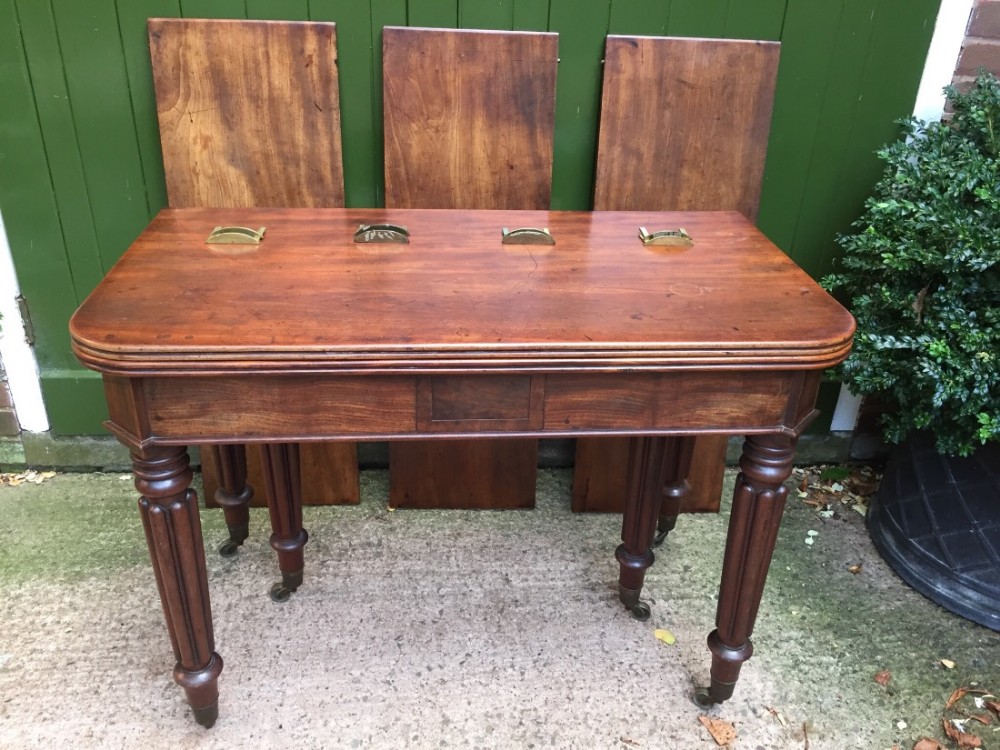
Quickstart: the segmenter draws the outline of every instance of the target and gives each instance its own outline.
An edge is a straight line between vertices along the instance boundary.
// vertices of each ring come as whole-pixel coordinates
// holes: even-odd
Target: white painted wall
[[[914,107],[913,116],[926,121],[939,120],[944,110],[945,100],[943,88],[951,83],[968,26],[975,0],[943,0],[929,50]]]
[[[23,430],[31,432],[43,432],[50,428],[42,397],[38,369],[33,349],[26,343],[21,315],[16,300],[19,293],[19,288],[2,217],[0,215],[0,316],[0,355],[7,373],[8,383],[19,422]]]

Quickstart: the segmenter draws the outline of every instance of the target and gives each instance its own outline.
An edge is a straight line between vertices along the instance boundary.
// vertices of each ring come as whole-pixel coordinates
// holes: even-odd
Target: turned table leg
[[[266,487],[272,530],[270,543],[277,553],[282,580],[273,585],[270,594],[273,601],[285,602],[303,581],[304,558],[303,548],[309,537],[302,525],[302,503],[299,447],[298,443],[272,443],[261,445],[262,470]]]
[[[678,508],[686,487],[686,478],[690,465],[693,437],[633,437],[630,442],[628,476],[628,495],[623,516],[622,543],[616,550],[616,557],[620,564],[619,587],[619,599],[637,619],[647,619],[650,614],[649,605],[639,600],[646,570],[652,565],[654,557],[651,549],[661,506],[665,498]]]
[[[196,493],[189,488],[192,475],[186,450],[182,447],[151,447],[132,454],[136,486],[141,495],[139,505],[151,559],[176,662],[173,678],[184,690],[198,724],[211,728],[218,715],[218,678],[223,668],[222,658],[214,651],[214,638],[204,550]]]
[[[658,547],[662,545],[670,531],[674,529],[685,497],[690,493],[690,486],[688,480],[694,447],[695,439],[688,437],[670,438],[673,442],[672,451],[666,458],[663,480],[662,499],[653,546]]]
[[[783,483],[790,475],[795,444],[795,438],[780,435],[763,435],[747,437],[740,462],[741,473],[737,477],[725,551],[715,630],[708,636],[708,645],[713,655],[710,688],[697,691],[695,699],[699,705],[719,703],[731,698],[743,663],[751,657],[753,649],[750,639],[775,544],[787,493]]]
[[[247,482],[247,466],[246,449],[244,445],[204,445],[201,449],[203,453],[209,452],[213,454],[219,482],[214,498],[218,505],[222,507],[230,538],[219,546],[219,554],[224,557],[236,556],[239,548],[249,536],[249,503],[253,495],[253,489]]]

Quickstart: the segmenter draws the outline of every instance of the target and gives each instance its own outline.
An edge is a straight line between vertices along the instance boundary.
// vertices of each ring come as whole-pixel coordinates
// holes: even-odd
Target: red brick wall
[[[966,37],[955,73],[954,84],[963,90],[971,84],[980,68],[984,68],[1000,76],[1000,0],[977,0],[969,24]]]
[[[11,398],[2,363],[0,361],[0,436],[15,436],[20,433],[20,429]]]

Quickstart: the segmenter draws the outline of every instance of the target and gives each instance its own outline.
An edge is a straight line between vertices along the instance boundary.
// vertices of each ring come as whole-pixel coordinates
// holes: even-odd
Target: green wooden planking
[[[18,13],[28,66],[55,199],[59,208],[60,222],[66,247],[70,273],[73,278],[76,300],[81,301],[102,278],[102,265],[80,153],[67,89],[62,57],[50,4],[20,1],[18,5]]]
[[[378,188],[382,183],[382,174],[376,173],[375,152],[381,152],[381,143],[374,140],[373,111],[372,17],[368,5],[354,0],[310,0],[310,19],[316,21],[334,21],[337,25],[337,48],[341,114],[342,145],[345,186],[345,202],[348,207],[370,207],[378,204]]]
[[[512,30],[514,22],[514,0],[459,0],[458,15],[458,24],[460,28],[483,29]]]
[[[590,207],[605,32],[783,39],[783,52],[760,218],[764,231],[814,274],[827,267],[836,251],[832,237],[853,219],[880,168],[871,151],[897,133],[892,120],[909,112],[939,0],[914,0],[904,5],[890,0],[805,0],[786,4],[785,0],[611,0],[583,4],[566,0],[295,0],[136,0],[128,2],[52,0],[56,34],[45,2],[29,7],[30,0],[0,0],[0,80],[9,106],[0,109],[0,199],[17,268],[36,326],[43,387],[55,430],[62,432],[97,432],[101,400],[98,379],[79,369],[69,352],[66,322],[75,302],[165,199],[145,29],[146,16],[304,18],[337,22],[347,203],[354,206],[379,205],[383,201],[381,30],[387,24],[547,30],[561,33],[552,206],[559,208]]]
[[[310,19],[310,7],[309,0],[245,0],[246,17],[251,19],[270,20],[295,20],[304,21]]]
[[[714,38],[725,37],[726,21],[731,0],[671,0],[666,34],[673,36],[700,37]],[[738,4],[747,0],[732,0]]]
[[[736,0],[729,4],[724,37],[736,39],[755,39],[776,41],[781,39],[782,29],[787,6],[789,0],[757,0],[751,3],[744,0]]]
[[[764,175],[758,225],[773,242],[787,252],[791,251],[807,179],[807,169],[817,139],[827,127],[836,125],[821,122],[820,112],[833,61],[843,2],[790,2],[785,17],[780,60],[767,159]]]
[[[458,0],[407,0],[407,25],[415,27],[458,28]]]
[[[180,17],[180,0],[144,0],[140,2],[118,3],[118,18],[126,71],[131,96],[130,101],[136,127],[136,134],[141,166],[144,177],[148,214],[152,216],[167,203],[165,183],[156,113],[148,40],[147,19],[151,17]]]
[[[81,4],[73,0],[53,0],[53,8],[66,70],[66,79],[93,217],[101,254],[101,270],[106,271],[148,223],[148,209],[133,114],[128,104],[130,96],[114,0],[94,0]],[[67,236],[67,251],[75,253],[74,239]],[[75,59],[84,64],[70,64]]]
[[[612,0],[609,21],[609,33],[619,35],[666,35],[671,4],[670,0]]]
[[[181,0],[181,16],[189,18],[246,18],[246,4],[244,0]]]
[[[64,435],[104,433],[101,425],[108,417],[102,378],[98,374],[92,371],[80,369],[59,369],[44,371],[41,376],[41,387],[52,431]]]
[[[0,206],[22,293],[28,301],[37,336],[36,349],[40,368],[72,366],[76,363],[69,350],[69,337],[66,323],[77,302],[68,263],[36,108],[24,51],[17,11],[13,0],[0,0],[0,86],[4,93],[4,105],[0,109]]]
[[[371,18],[372,64],[372,86],[371,95],[373,157],[375,196],[375,206],[384,206],[384,158],[383,145],[384,135],[382,85],[382,29],[386,26],[406,26],[407,8],[406,0],[370,0]]]
[[[850,140],[837,160],[841,166],[837,181],[836,195],[841,197],[820,219],[826,220],[824,226],[817,220],[817,234],[804,240],[803,245],[816,250],[808,258],[799,250],[798,236],[795,249],[803,258],[803,266],[818,277],[832,270],[833,260],[839,253],[835,243],[836,233],[850,231],[850,224],[861,212],[863,203],[885,166],[873,154],[882,144],[898,139],[900,130],[894,121],[912,113],[924,61],[933,31],[938,8],[938,0],[910,0],[905,4],[890,0],[883,0],[870,23],[874,24],[873,37],[881,42],[872,44],[855,96],[858,103],[850,119]],[[800,228],[806,225],[800,219]]]
[[[831,54],[831,63],[823,90],[824,94],[819,106],[818,121],[824,126],[817,128],[811,150],[810,163],[805,166],[806,181],[797,213],[794,238],[786,250],[801,263],[810,264],[822,246],[828,245],[831,238],[822,236],[828,227],[826,216],[839,200],[837,176],[845,166],[843,159],[858,101],[857,93],[861,85],[872,40],[874,25],[868,22],[871,17],[871,3],[854,1],[844,3],[837,36]],[[852,162],[848,167],[853,171],[858,165]],[[871,159],[870,153],[863,160]]]
[[[549,5],[548,0],[513,0],[513,30],[548,31]]]
[[[592,207],[593,185],[604,44],[609,20],[610,0],[594,0],[583,4],[568,0],[551,0],[549,31],[559,33],[559,68],[557,78],[553,170],[552,209],[586,210]]]

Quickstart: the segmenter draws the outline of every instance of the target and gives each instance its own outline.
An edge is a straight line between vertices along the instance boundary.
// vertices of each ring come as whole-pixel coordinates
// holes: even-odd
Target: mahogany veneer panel
[[[361,501],[357,459],[357,449],[355,443],[333,442],[304,443],[299,446],[302,481],[303,503],[309,505],[357,504]],[[255,489],[250,505],[257,507],[266,507],[265,484],[260,451],[252,445],[247,452],[247,481]],[[204,501],[208,507],[215,507],[214,494],[219,485],[218,477],[219,473],[214,463],[214,453],[210,450],[201,450]]]
[[[164,209],[70,320],[75,352],[83,362],[105,373],[351,372],[473,374],[479,368],[490,373],[695,369],[816,369],[835,365],[849,350],[854,319],[740,214],[732,212],[524,212],[325,209]],[[352,243],[357,225],[375,221],[409,225],[412,242],[387,252]],[[204,245],[204,239],[215,225],[230,223],[268,227],[264,242],[255,248]],[[500,244],[500,228],[509,225],[549,226],[558,240],[554,247],[528,250]],[[696,241],[691,248],[644,248],[636,234],[639,226],[686,226]]]
[[[398,28],[385,28],[383,35],[386,206],[437,209],[547,209],[550,201],[557,49],[556,33]],[[530,440],[452,441],[431,446],[418,443],[390,444],[390,502],[399,507],[431,507],[521,508],[534,506],[537,442]]]
[[[577,440],[576,467],[606,468],[610,470],[579,470],[574,477],[572,507],[575,512],[606,512],[621,513],[627,496],[627,472],[618,469],[628,463],[630,439],[626,438],[587,438]],[[682,500],[681,512],[718,512],[721,499],[723,477],[719,467],[724,461],[728,440],[722,435],[697,435],[689,475],[697,483]],[[721,456],[705,448],[710,444],[721,445],[723,452]]]
[[[149,19],[149,36],[168,198],[170,206],[279,207],[343,206],[343,185],[335,24],[236,20]]]
[[[553,33],[398,28],[386,27],[383,31],[385,205],[402,208],[547,209],[550,200],[558,36]]]
[[[395,507],[430,509],[528,509],[534,507],[537,469],[537,439],[504,439],[484,440],[447,440],[390,442],[390,504]],[[400,460],[413,467],[409,470],[400,468]]]
[[[602,104],[595,184],[595,210],[737,210],[752,220],[757,215],[776,80],[780,43],[770,42],[650,37],[609,36],[606,43]],[[573,508],[621,512],[625,497],[627,440],[602,439],[598,442],[584,439],[577,442]],[[725,436],[698,436],[695,443],[685,507],[706,510],[719,509],[727,441]]]
[[[234,438],[249,441],[276,433],[302,437],[331,434],[366,436],[416,431],[416,401],[412,379],[347,377],[334,381],[317,379],[306,374],[261,381],[246,377],[213,378],[210,385],[196,378],[169,378],[149,379],[145,385],[149,425],[153,433],[168,439],[182,440],[200,434],[221,441]],[[244,414],[237,405],[253,398],[253,408]]]
[[[780,46],[777,42],[613,36],[607,37],[595,185],[595,210],[737,210],[753,220],[757,213],[772,110]]]

